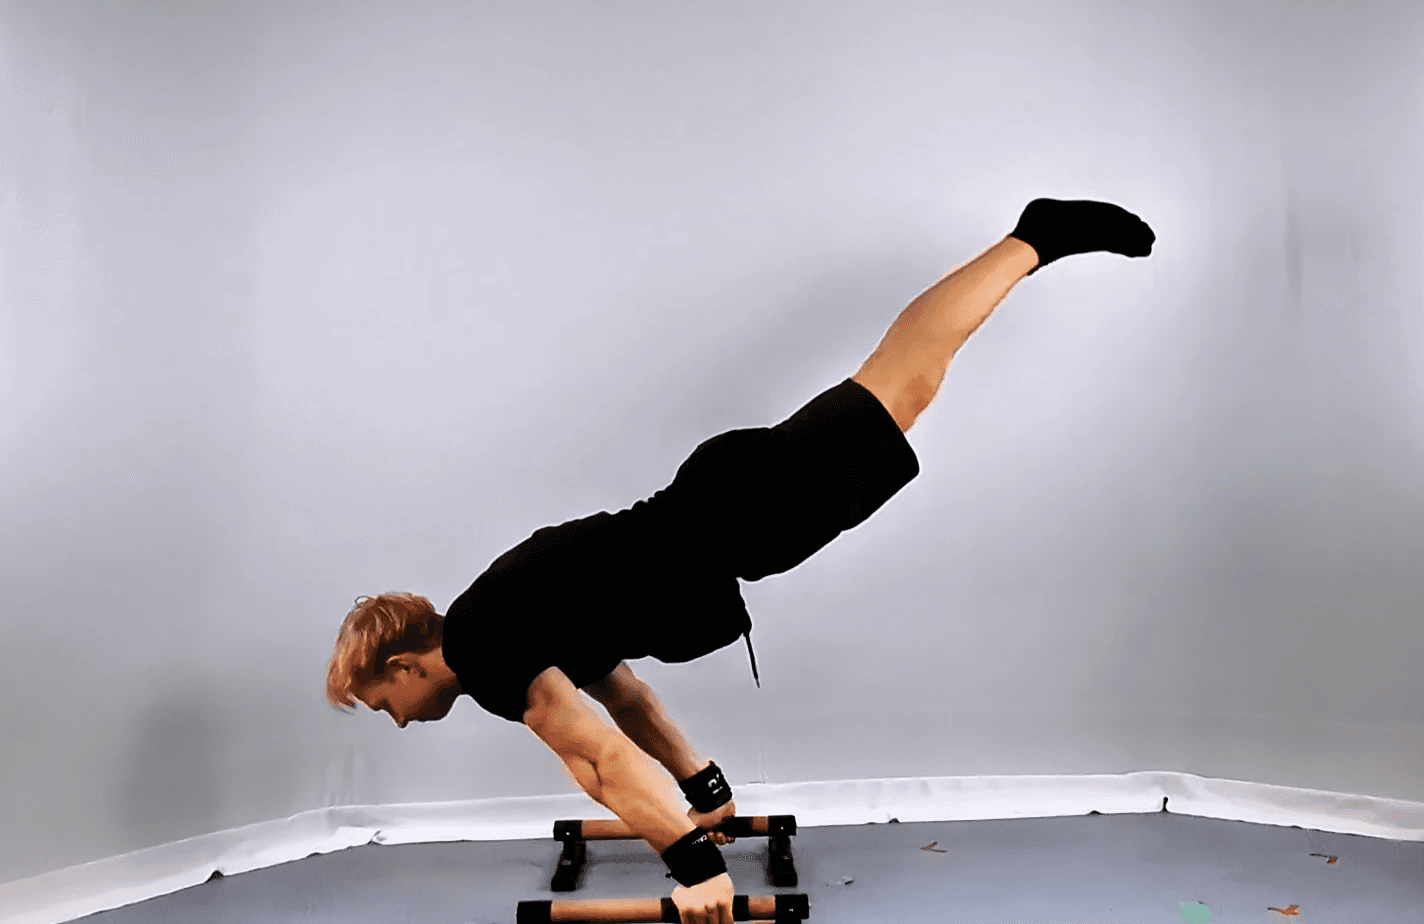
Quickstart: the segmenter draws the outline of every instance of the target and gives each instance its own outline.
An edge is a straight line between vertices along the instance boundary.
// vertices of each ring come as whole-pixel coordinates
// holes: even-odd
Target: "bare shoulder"
[[[597,764],[616,735],[615,730],[603,723],[587,700],[558,667],[551,667],[542,672],[530,686],[527,696],[528,707],[523,718],[525,725],[566,762],[574,760]]]
[[[551,666],[539,674],[528,688],[526,696],[526,709],[523,722],[530,728],[534,728],[551,716],[568,709],[588,708],[580,692],[558,666]]]

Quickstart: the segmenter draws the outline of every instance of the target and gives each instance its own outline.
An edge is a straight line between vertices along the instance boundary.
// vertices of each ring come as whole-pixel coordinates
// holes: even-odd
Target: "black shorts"
[[[920,473],[916,454],[888,411],[870,391],[849,378],[812,399],[786,420],[774,426],[729,431],[702,442],[678,470],[674,480],[663,493],[680,541],[688,543],[713,571],[752,581],[793,569],[841,533],[860,524]]]

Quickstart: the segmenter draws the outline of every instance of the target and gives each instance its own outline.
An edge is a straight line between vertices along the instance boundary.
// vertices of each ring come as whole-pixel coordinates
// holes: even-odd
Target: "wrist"
[[[690,887],[727,873],[725,861],[718,848],[710,839],[705,831],[694,829],[659,855],[671,871],[666,878],[673,878],[683,887]]]
[[[689,778],[678,783],[688,801],[697,812],[705,814],[714,811],[732,800],[732,790],[720,768],[712,761],[708,766],[698,773]]]

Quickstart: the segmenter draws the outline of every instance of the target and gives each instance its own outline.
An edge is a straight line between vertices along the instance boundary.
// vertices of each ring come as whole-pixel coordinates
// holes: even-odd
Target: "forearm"
[[[601,796],[600,802],[622,820],[637,835],[645,840],[660,854],[697,827],[682,808],[676,790],[656,761],[638,747],[620,736],[609,745],[595,765]]]
[[[650,690],[642,701],[610,711],[611,717],[628,738],[663,765],[676,781],[686,780],[706,768],[711,761],[698,759],[690,744],[655,695]]]

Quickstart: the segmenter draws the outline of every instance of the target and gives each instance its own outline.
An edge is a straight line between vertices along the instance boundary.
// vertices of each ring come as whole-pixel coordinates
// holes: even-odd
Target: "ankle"
[[[1040,259],[1038,252],[1030,245],[1023,241],[1012,236],[1007,236],[997,245],[1004,250],[1006,268],[1020,276],[1025,276],[1038,266]]]

